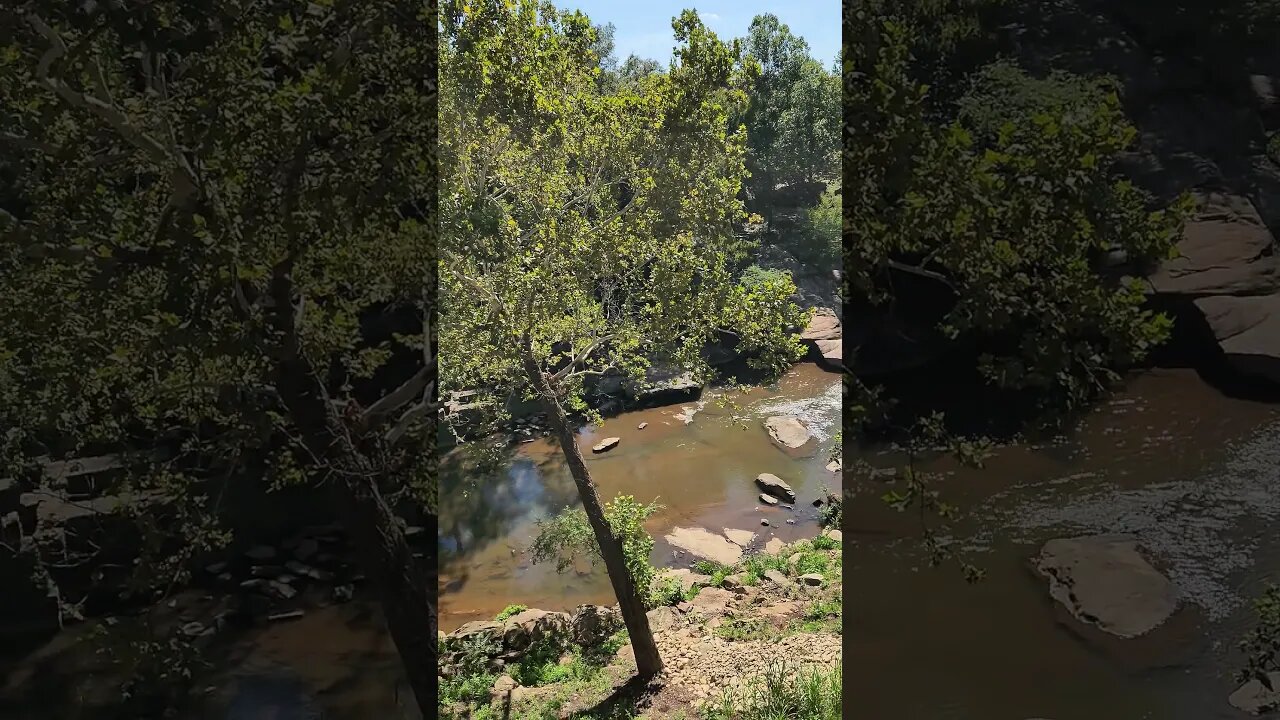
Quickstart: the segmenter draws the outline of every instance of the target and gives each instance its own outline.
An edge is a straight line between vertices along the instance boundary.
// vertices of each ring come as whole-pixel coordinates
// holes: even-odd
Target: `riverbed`
[[[657,539],[652,560],[658,566],[688,566],[693,560],[670,546],[662,537],[674,527],[703,527],[718,533],[726,528],[755,531],[757,546],[776,536],[788,542],[816,533],[819,513],[812,502],[840,489],[840,476],[826,468],[840,415],[840,376],[806,363],[792,367],[775,385],[730,391],[707,390],[699,401],[620,414],[580,430],[577,438],[603,502],[622,494],[661,505],[645,527]],[[505,466],[487,476],[464,473],[442,477],[440,525],[440,627],[445,633],[471,620],[490,619],[510,603],[550,610],[570,610],[582,603],[614,604],[605,570],[582,559],[563,574],[552,563],[534,564],[527,550],[539,530],[537,523],[580,503],[557,444],[547,437],[516,443]],[[798,415],[814,435],[801,458],[785,452],[772,442],[762,422],[771,415]],[[794,510],[760,505],[754,477],[766,471],[785,479],[798,493]],[[605,454],[593,454],[590,448],[605,437],[621,437],[620,445]]]
[[[860,717],[911,720],[1020,720],[1037,717],[1061,720],[1211,720],[1248,717],[1225,702],[1241,660],[1235,649],[1253,620],[1249,602],[1280,569],[1274,521],[1280,509],[1280,414],[1275,406],[1225,398],[1185,371],[1158,371],[1141,376],[1063,437],[999,449],[980,471],[961,467],[944,457],[925,465],[947,476],[937,485],[965,514],[951,531],[952,545],[988,573],[984,581],[967,586],[955,566],[930,567],[917,541],[918,519],[894,513],[873,497],[885,490],[873,481],[862,481],[846,511],[846,586],[864,590],[846,593],[846,636],[856,640],[845,650]],[[1100,642],[1049,600],[1046,582],[1031,571],[1028,561],[1047,538],[1115,532],[1132,533],[1179,589],[1183,608],[1163,627],[1132,641]],[[871,464],[892,465],[892,455],[870,453]]]

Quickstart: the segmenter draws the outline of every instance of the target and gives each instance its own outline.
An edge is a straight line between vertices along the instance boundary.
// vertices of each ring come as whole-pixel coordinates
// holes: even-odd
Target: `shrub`
[[[656,571],[650,560],[655,541],[644,528],[644,521],[661,507],[655,503],[643,504],[637,502],[633,496],[619,496],[604,505],[604,514],[614,536],[620,540],[626,565],[632,580],[640,588],[651,588]],[[574,558],[584,554],[594,562],[600,559],[600,549],[585,513],[581,508],[564,511],[549,520],[538,522],[539,531],[530,549],[533,563],[555,560],[557,572],[563,572],[571,567]]]
[[[773,720],[778,717],[791,720],[838,720],[841,716],[841,669],[838,665],[830,670],[818,668],[794,668],[783,660],[773,664],[743,690],[725,692],[719,703],[702,709],[703,720]]]
[[[726,617],[722,624],[715,628],[715,632],[719,637],[732,641],[745,641],[766,639],[772,635],[772,630],[767,621],[761,618],[755,617],[746,618],[742,617]]]
[[[506,606],[495,618],[495,621],[501,622],[528,609],[526,605],[514,604]]]

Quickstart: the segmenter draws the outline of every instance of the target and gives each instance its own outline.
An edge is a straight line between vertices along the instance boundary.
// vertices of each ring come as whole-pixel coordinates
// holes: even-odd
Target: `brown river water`
[[[939,487],[964,513],[949,536],[988,577],[968,586],[954,566],[930,567],[920,548],[916,518],[893,512],[877,496],[886,488],[876,481],[848,478],[853,496],[846,509],[845,676],[857,720],[1215,720],[1247,717],[1225,703],[1239,659],[1234,647],[1252,620],[1247,598],[1259,593],[1266,578],[1280,575],[1280,541],[1273,529],[1280,507],[1280,407],[1226,398],[1186,371],[1158,371],[1134,378],[1126,390],[1096,410],[1065,438],[1002,448],[978,472],[939,458],[927,466],[947,475]],[[824,469],[829,438],[812,458],[791,458],[772,445],[759,422],[769,414],[799,413],[829,436],[839,409],[838,377],[799,364],[775,388],[757,388],[723,409],[711,396],[686,426],[679,406],[625,413],[579,435],[584,448],[611,434],[623,439],[615,451],[586,457],[605,499],[624,492],[665,505],[648,526],[658,539],[654,560],[660,565],[685,564],[660,537],[673,525],[747,529],[788,539],[811,535],[817,526],[812,500],[840,481]],[[517,445],[505,470],[488,477],[455,478],[442,488],[440,625],[445,632],[471,619],[490,618],[510,602],[556,610],[610,599],[607,580],[587,564],[561,575],[551,566],[531,564],[523,551],[536,533],[536,522],[574,503],[576,494],[554,448],[542,439]],[[254,630],[235,641],[218,674],[202,682],[203,710],[188,717],[212,720],[414,718],[395,654],[370,603],[360,601],[311,612],[299,620]],[[1184,609],[1150,636],[1125,643],[1100,641],[1057,610],[1026,561],[1047,538],[1102,532],[1135,533],[1182,592]],[[800,496],[794,512],[757,508],[752,477],[770,471],[790,482]],[[855,456],[874,465],[893,466],[893,454],[866,450]]]

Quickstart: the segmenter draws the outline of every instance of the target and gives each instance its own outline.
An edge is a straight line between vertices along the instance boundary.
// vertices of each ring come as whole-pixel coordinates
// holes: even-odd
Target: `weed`
[[[714,630],[719,637],[732,641],[746,641],[766,639],[774,634],[768,622],[761,618],[751,618],[729,617]]]
[[[717,704],[704,708],[702,715],[705,720],[772,720],[776,718],[787,718],[791,720],[838,720],[841,716],[841,668],[837,666],[829,670],[817,668],[794,668],[783,662],[775,662],[743,690],[725,692]]]
[[[525,605],[514,604],[506,606],[495,618],[495,621],[502,622],[513,616],[523,612],[528,609]]]

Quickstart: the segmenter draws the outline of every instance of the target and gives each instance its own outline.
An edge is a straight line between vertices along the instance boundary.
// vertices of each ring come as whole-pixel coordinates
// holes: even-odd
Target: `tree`
[[[1164,209],[1150,210],[1151,198],[1114,172],[1113,163],[1135,138],[1115,95],[1099,86],[1063,94],[1060,76],[1044,86],[1029,110],[1024,94],[1005,89],[960,105],[983,110],[979,139],[960,122],[935,123],[926,115],[927,90],[911,77],[911,36],[924,31],[910,19],[855,11],[846,62],[845,87],[848,121],[845,131],[846,232],[851,237],[851,278],[863,298],[878,302],[892,297],[891,273],[907,273],[938,284],[954,297],[939,326],[948,336],[978,345],[982,373],[998,386],[1036,392],[1045,410],[1078,408],[1109,387],[1119,369],[1133,366],[1169,334],[1169,320],[1145,308],[1145,294],[1135,279],[1113,277],[1106,258],[1119,251],[1137,266],[1169,255],[1189,208],[1187,197]],[[991,106],[983,97],[1016,99],[1005,107]],[[1007,77],[1007,69],[987,77]]]
[[[770,13],[754,18],[744,43],[748,57],[759,65],[760,70],[749,90],[750,101],[742,117],[748,140],[747,165],[752,174],[750,185],[756,205],[771,219],[776,187],[780,184],[791,185],[812,180],[815,174],[824,179],[834,178],[839,120],[839,86],[837,78],[820,63],[809,56],[807,43]]]
[[[561,13],[547,2],[445,2],[441,64],[441,390],[482,387],[520,392],[541,402],[566,458],[629,632],[640,674],[651,675],[663,667],[645,615],[645,588],[636,586],[617,538],[612,534],[570,421],[570,413],[584,411],[583,382],[614,371],[640,378],[653,361],[672,362],[705,378],[712,374],[702,352],[720,329],[731,330],[758,366],[779,370],[798,355],[798,344],[786,327],[803,324],[801,313],[785,299],[794,289],[786,276],[748,289],[735,281],[744,250],[732,227],[745,216],[738,194],[743,176],[743,136],[727,127],[731,106],[743,101],[738,47],[721,42],[689,10],[672,22],[678,46],[670,72],[643,77],[615,91],[602,91],[594,80],[588,20],[579,13]]]
[[[416,562],[392,506],[407,499],[434,507],[433,468],[427,442],[434,437],[433,254],[436,18],[424,2],[157,1],[134,7],[37,1],[4,10],[0,78],[3,158],[18,173],[0,220],[6,238],[0,259],[0,412],[4,465],[36,477],[40,459],[116,450],[135,461],[120,491],[162,500],[132,507],[166,537],[139,566],[147,583],[181,578],[192,555],[219,543],[217,494],[230,477],[262,476],[265,483],[305,485],[327,494],[381,597],[385,618],[421,708],[432,698],[436,642],[433,572]]]

